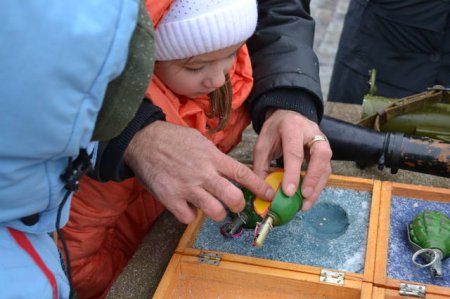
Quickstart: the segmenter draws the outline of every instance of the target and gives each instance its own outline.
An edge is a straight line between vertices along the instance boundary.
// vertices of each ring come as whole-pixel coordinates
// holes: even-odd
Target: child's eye
[[[191,72],[199,72],[205,67],[203,66],[199,67],[186,67],[187,70]]]

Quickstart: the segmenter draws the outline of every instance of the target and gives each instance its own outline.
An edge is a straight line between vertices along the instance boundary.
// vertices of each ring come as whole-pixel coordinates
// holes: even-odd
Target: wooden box
[[[391,224],[392,223],[391,214],[392,200],[395,196],[405,198],[406,200],[410,199],[428,201],[428,203],[435,202],[444,204],[449,203],[448,208],[445,205],[446,212],[450,211],[450,189],[430,187],[389,182],[383,182],[382,184],[379,227],[377,244],[373,294],[373,298],[386,298],[390,299],[399,298],[405,298],[404,295],[400,295],[400,291],[411,293],[406,298],[420,297],[429,299],[442,298],[450,298],[450,288],[431,284],[425,284],[418,282],[392,278],[388,277],[388,260]],[[444,279],[450,283],[450,269],[444,269]],[[424,292],[424,295],[412,295],[417,291]],[[406,250],[405,255],[412,256],[412,251]],[[413,209],[417,207],[411,205]],[[405,226],[405,235],[407,235],[406,230]]]
[[[222,252],[210,251],[192,247],[197,237],[200,228],[205,219],[200,213],[195,222],[188,226],[178,245],[154,295],[154,298],[299,298],[340,298],[344,299],[359,298],[372,298],[373,291],[372,283],[374,278],[376,242],[381,192],[381,182],[376,180],[336,176],[331,176],[327,186],[351,190],[366,191],[371,195],[371,202],[370,207],[363,273],[355,273],[272,260]]]

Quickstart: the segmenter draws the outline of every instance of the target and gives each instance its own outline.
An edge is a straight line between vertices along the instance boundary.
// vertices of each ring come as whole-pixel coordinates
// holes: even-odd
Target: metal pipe
[[[342,121],[328,116],[324,116],[320,124],[320,128],[327,137],[333,152],[332,160],[356,161],[361,162],[373,162],[377,163],[379,169],[383,169],[385,166],[391,168],[391,173],[395,173],[400,169],[446,177],[450,177],[450,143],[425,137],[421,137],[407,136],[402,133],[380,132]]]

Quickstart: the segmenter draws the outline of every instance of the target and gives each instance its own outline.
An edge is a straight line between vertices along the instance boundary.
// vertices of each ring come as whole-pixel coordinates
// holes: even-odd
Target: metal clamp
[[[399,294],[402,296],[411,296],[420,298],[424,298],[426,293],[426,287],[424,286],[412,284],[402,283],[401,282],[400,287]]]

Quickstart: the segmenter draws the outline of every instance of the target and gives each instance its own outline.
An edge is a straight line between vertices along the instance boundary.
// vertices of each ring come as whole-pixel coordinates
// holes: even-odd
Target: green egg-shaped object
[[[450,218],[441,212],[437,211],[426,210],[426,211],[418,213],[411,223],[409,225],[409,232],[411,240],[418,245],[423,248],[439,249],[443,254],[444,258],[450,257]]]
[[[283,193],[281,186],[277,192],[272,202],[269,212],[274,218],[274,225],[277,226],[285,224],[292,220],[293,218],[302,207],[303,203],[303,198],[300,191],[300,186],[296,191],[294,195],[289,197]]]

